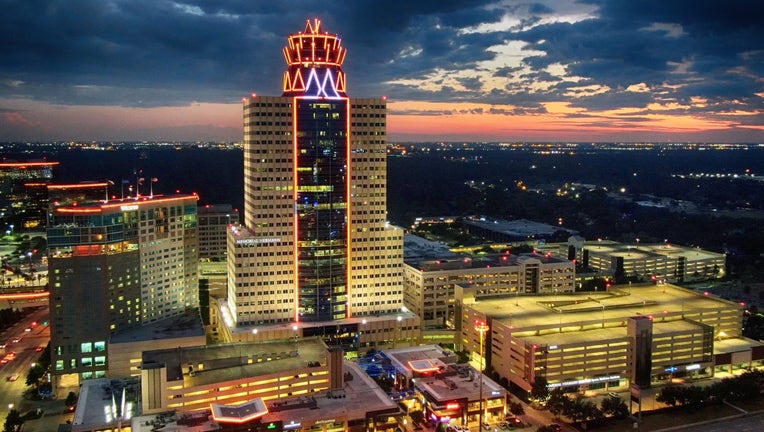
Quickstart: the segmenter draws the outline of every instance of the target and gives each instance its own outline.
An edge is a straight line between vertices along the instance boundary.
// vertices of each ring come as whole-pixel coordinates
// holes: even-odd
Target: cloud
[[[611,110],[627,107],[649,112],[649,106],[672,106],[673,112],[708,117],[732,111],[753,114],[743,118],[748,122],[764,113],[764,3],[741,0],[640,0],[563,0],[511,1],[487,0],[355,1],[331,0],[325,1],[253,2],[249,0],[42,0],[5,2],[0,24],[0,99],[45,101],[55,105],[147,108],[173,106],[184,107],[195,101],[213,104],[232,104],[248,93],[280,94],[282,73],[286,67],[281,52],[289,34],[303,30],[306,19],[322,18],[324,31],[339,34],[349,53],[345,64],[349,93],[354,96],[388,96],[392,100],[482,104],[506,107],[530,114],[543,112],[547,103],[565,103],[582,110]]]

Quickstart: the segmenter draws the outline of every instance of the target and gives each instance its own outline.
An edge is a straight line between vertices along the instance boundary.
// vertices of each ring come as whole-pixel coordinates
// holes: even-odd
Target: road
[[[49,316],[47,307],[43,307],[36,310],[10,328],[0,334],[0,343],[6,343],[5,349],[0,350],[3,356],[12,352],[16,352],[16,357],[5,364],[0,364],[0,385],[3,389],[0,393],[0,418],[3,419],[7,416],[9,409],[14,408],[24,414],[24,401],[22,397],[23,393],[26,388],[26,378],[32,363],[36,362],[42,353],[35,349],[40,346],[45,347],[50,341],[50,327],[42,324]],[[14,338],[21,338],[20,342],[13,342]],[[9,380],[13,376],[17,378],[13,381]],[[38,322],[37,326],[33,326],[33,322]],[[32,330],[28,332],[24,330],[28,328]]]
[[[732,431],[739,432],[757,432],[764,431],[764,414],[754,414],[754,415],[704,424],[692,424],[682,428],[674,429],[678,432],[688,431],[699,432],[728,432]]]

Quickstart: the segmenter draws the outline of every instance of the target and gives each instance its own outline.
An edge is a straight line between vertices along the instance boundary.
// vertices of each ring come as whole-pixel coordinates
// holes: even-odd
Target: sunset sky
[[[414,0],[389,1],[131,0],[0,0],[0,141],[95,140],[242,140],[242,97],[250,94],[281,95],[281,78],[286,67],[282,53],[288,35],[304,30],[307,19],[320,18],[323,30],[340,36],[349,53],[344,65],[351,97],[388,97],[388,141],[655,141],[764,142],[764,2],[749,0],[544,0],[540,1]]]

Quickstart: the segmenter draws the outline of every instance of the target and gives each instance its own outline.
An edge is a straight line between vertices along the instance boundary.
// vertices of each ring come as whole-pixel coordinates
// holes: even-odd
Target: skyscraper
[[[26,230],[30,231],[44,229],[46,221],[48,198],[46,187],[53,179],[53,168],[57,166],[60,162],[48,161],[29,161],[19,162],[3,160],[0,163],[0,228],[10,231],[22,232]]]
[[[108,343],[111,336],[184,313],[189,309],[198,307],[198,265],[197,210],[195,194],[164,197],[139,197],[110,201],[76,202],[51,208],[51,217],[48,229],[51,332],[51,358],[54,375],[77,375],[81,380],[106,376]]]
[[[347,53],[338,36],[323,32],[319,20],[309,20],[304,31],[290,36],[283,51],[287,64],[283,80],[283,94],[279,97],[253,95],[244,99],[244,175],[245,201],[244,226],[229,229],[228,248],[228,312],[234,328],[284,323],[317,323],[312,327],[356,317],[401,313],[402,303],[403,231],[386,223],[386,100],[382,98],[357,99],[348,97],[346,76],[341,67]]]

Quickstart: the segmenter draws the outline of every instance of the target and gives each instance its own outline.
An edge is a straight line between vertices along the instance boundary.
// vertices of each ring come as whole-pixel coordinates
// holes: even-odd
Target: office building
[[[255,327],[296,323],[304,334],[331,334],[353,346],[363,319],[387,315],[391,328],[399,326],[398,316],[406,320],[406,327],[419,324],[402,313],[403,230],[386,223],[386,102],[384,98],[355,99],[348,96],[342,64],[347,53],[338,36],[324,32],[320,20],[308,21],[304,32],[289,36],[284,52],[287,64],[283,82],[283,95],[279,97],[253,95],[244,99],[244,178],[245,200],[244,225],[228,229],[228,296],[224,313],[230,323],[220,332],[233,340],[251,339]]]
[[[109,360],[107,356],[109,340],[111,336],[179,315],[198,307],[198,247],[195,194],[173,196],[137,197],[121,200],[74,203],[51,208],[51,218],[48,230],[52,365],[54,374],[81,379],[105,377]]]
[[[48,199],[46,187],[53,179],[53,169],[60,162],[46,161],[28,161],[24,162],[2,161],[0,165],[0,223],[4,224],[3,228],[9,231],[23,231],[27,230],[44,229],[46,221]]]
[[[420,316],[423,328],[455,328],[454,319],[454,293],[456,285],[467,285],[473,288],[477,297],[484,298],[512,295],[517,296],[571,292],[575,290],[575,264],[571,261],[538,254],[519,254],[457,255],[449,254],[441,255],[439,251],[437,255],[427,257],[420,255],[410,259],[407,253],[404,265],[404,298],[405,306],[414,313]]]
[[[631,277],[643,280],[663,280],[673,283],[681,283],[719,278],[725,275],[726,258],[725,254],[669,243],[647,244],[643,243],[627,244],[606,240],[586,241],[579,237],[573,236],[565,243],[559,243],[540,245],[536,249],[561,257],[573,257],[585,267],[609,275],[621,275],[627,278]]]
[[[531,240],[559,241],[577,233],[577,231],[566,228],[560,225],[551,225],[533,221],[522,219],[508,221],[508,220],[493,219],[485,216],[471,216],[462,219],[462,223],[469,233],[482,238],[487,241],[498,242],[521,242]]]
[[[227,243],[227,231],[229,226],[239,224],[239,213],[229,204],[201,205],[198,210],[199,259],[213,261],[225,261],[226,257]]]
[[[70,205],[74,203],[93,201],[109,201],[109,182],[79,182],[81,183],[61,184],[47,184],[47,192],[50,206],[54,207]]]
[[[668,284],[647,284],[612,288],[605,292],[584,292],[513,298],[476,299],[468,290],[457,289],[458,308],[461,319],[459,324],[460,346],[472,353],[473,360],[478,358],[480,334],[474,322],[487,322],[488,330],[485,334],[487,365],[504,380],[529,391],[538,376],[545,378],[550,388],[561,387],[566,391],[624,388],[631,384],[637,384],[644,388],[680,377],[711,377],[717,372],[761,366],[764,360],[764,344],[742,337],[743,305]]]

